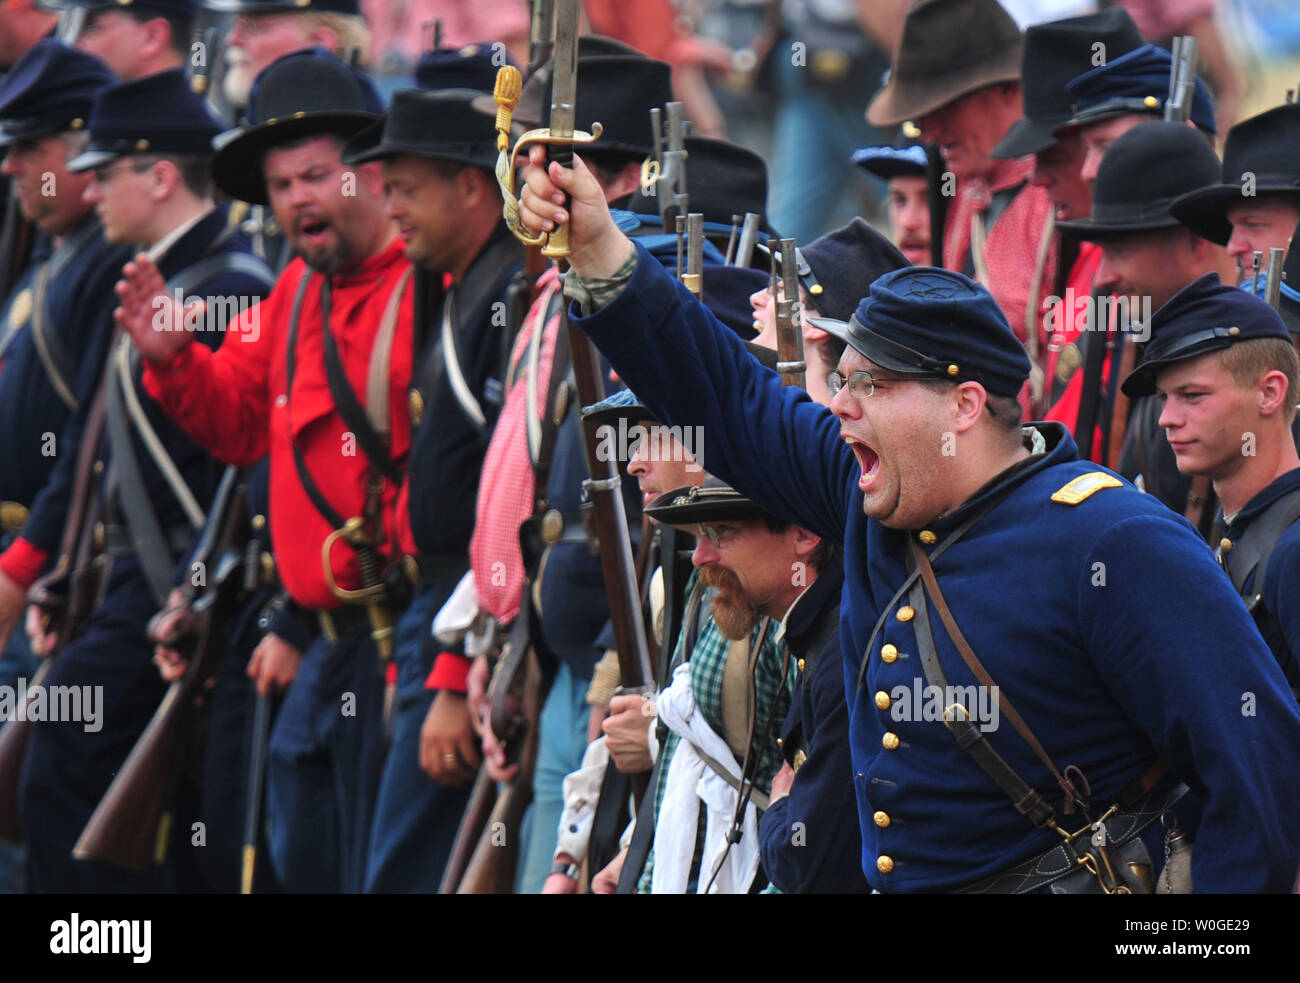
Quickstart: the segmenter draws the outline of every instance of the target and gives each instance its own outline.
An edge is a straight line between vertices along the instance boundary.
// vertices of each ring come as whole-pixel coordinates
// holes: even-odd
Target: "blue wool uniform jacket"
[[[0,458],[6,465],[0,472],[0,499],[31,506],[67,447],[62,433],[73,415],[55,390],[37,352],[32,327],[34,317],[29,314],[17,328],[0,364]],[[105,243],[93,213],[87,216],[71,236],[94,229],[82,248],[52,278],[46,290],[46,330],[71,357],[73,376],[67,380],[75,393],[91,392],[101,369],[112,330],[116,296],[113,289],[131,250]],[[18,296],[33,297],[36,274],[53,251],[48,239],[42,236],[30,266],[11,292],[0,325],[1,336]],[[53,537],[56,543],[62,523],[54,522]],[[52,448],[45,434],[54,435]]]
[[[848,742],[848,718],[844,690],[838,624],[843,572],[838,568],[822,571],[788,616],[784,640],[794,658],[802,664],[798,684],[781,738],[785,760],[793,765],[798,754],[806,756],[797,769],[789,794],[773,803],[761,818],[759,832],[762,866],[772,884],[784,893],[866,893],[867,885],[860,868],[861,847]]]
[[[1064,427],[1043,424],[1049,450],[1007,479],[1011,489],[989,488],[931,527],[940,542],[990,494],[1007,491],[1006,497],[935,563],[935,574],[970,645],[1058,765],[1079,767],[1091,785],[1093,805],[1102,810],[1158,755],[1203,801],[1192,874],[1201,891],[1286,891],[1294,888],[1300,855],[1293,817],[1300,813],[1300,713],[1277,665],[1225,575],[1186,521],[1128,484],[1099,491],[1073,507],[1051,499],[1069,481],[1099,469],[1081,460]],[[878,710],[874,695],[923,682],[914,625],[890,599],[904,579],[909,532],[887,528],[863,515],[857,460],[841,439],[836,418],[753,360],[737,339],[642,252],[632,279],[615,301],[579,323],[660,421],[706,427],[704,466],[779,516],[826,537],[843,537],[846,552],[841,632],[853,767],[867,881],[879,891],[949,891],[993,874],[1052,846],[1058,834],[1033,828],[937,720],[895,720],[895,708]],[[1054,805],[1064,826],[1063,793],[1014,730],[1005,723],[988,737],[1002,757]],[[934,612],[930,619],[942,665],[951,685],[976,684]],[[883,613],[885,629],[868,649],[873,627]],[[898,736],[897,749],[885,750],[887,732]],[[867,659],[865,684],[856,685],[862,659]],[[886,644],[898,649],[891,662],[882,657]]]
[[[1249,576],[1244,586],[1247,596],[1260,595],[1262,603],[1271,616],[1262,627],[1264,638],[1276,657],[1293,689],[1300,691],[1300,521],[1291,525],[1278,539],[1269,555],[1263,584],[1256,584],[1258,570]],[[1257,517],[1278,498],[1300,486],[1300,469],[1295,469],[1279,477],[1254,496],[1234,517],[1232,523],[1225,528],[1225,537],[1238,541]]]
[[[87,416],[108,355],[107,337],[98,340],[96,372],[78,392],[80,407],[68,424],[60,444],[58,463],[32,509],[23,537],[42,549],[53,552],[58,547],[63,524],[72,494],[76,458]],[[139,360],[134,358],[133,379],[137,396],[154,430],[201,507],[207,508],[224,468],[192,441],[162,410],[143,388]],[[226,211],[218,207],[181,236],[158,262],[160,272],[166,281],[208,256],[226,252],[251,252],[247,239],[240,234],[225,236]],[[145,484],[163,530],[186,525],[185,513],[133,426],[133,444]],[[211,278],[191,291],[192,296],[246,298],[251,305],[262,298],[270,286],[243,272],[229,272]],[[215,349],[225,337],[220,330],[195,332],[196,340]],[[108,455],[107,434],[101,444],[101,455]],[[118,504],[116,520],[125,521]],[[110,323],[114,304],[106,307]]]

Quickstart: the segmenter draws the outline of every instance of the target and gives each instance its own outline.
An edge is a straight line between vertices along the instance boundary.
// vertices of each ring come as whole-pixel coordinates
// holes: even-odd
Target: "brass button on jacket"
[[[909,622],[915,617],[915,610],[909,605],[905,605],[900,608],[896,614],[896,619],[900,622]]]
[[[885,749],[890,751],[895,750],[900,746],[900,739],[894,732],[886,732],[882,738],[882,745]]]
[[[898,657],[898,648],[891,643],[883,645],[881,652],[881,660],[888,664],[892,664]]]
[[[891,700],[889,694],[884,691],[878,691],[875,695],[875,704],[878,709],[883,711],[888,710],[891,704]]]

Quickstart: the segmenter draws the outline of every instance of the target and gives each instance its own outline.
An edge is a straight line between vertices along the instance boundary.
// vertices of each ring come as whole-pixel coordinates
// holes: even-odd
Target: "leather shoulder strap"
[[[1264,512],[1254,518],[1239,540],[1234,541],[1231,551],[1225,554],[1221,548],[1217,551],[1221,563],[1239,593],[1244,597],[1248,594],[1245,588],[1254,573],[1253,594],[1261,593],[1269,559],[1278,539],[1290,526],[1300,519],[1300,487],[1274,501]]]

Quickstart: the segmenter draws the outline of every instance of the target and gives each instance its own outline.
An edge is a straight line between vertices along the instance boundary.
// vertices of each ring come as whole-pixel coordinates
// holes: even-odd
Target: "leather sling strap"
[[[344,370],[330,323],[330,294],[329,277],[324,276],[321,283],[320,303],[322,308],[324,360],[328,386],[337,411],[354,436],[373,467],[396,486],[402,482],[402,472],[390,456],[387,441],[376,431],[366,410],[361,406]],[[381,324],[371,356],[372,365],[376,358],[386,360],[389,354],[379,346],[385,330]],[[410,279],[404,277],[394,289],[400,294]],[[387,413],[387,400],[381,411]],[[391,333],[387,341],[391,344]]]
[[[154,599],[160,607],[164,606],[169,592],[173,558],[143,477],[132,439],[119,373],[113,370],[119,351],[119,344],[131,344],[124,338],[110,349],[108,365],[104,373],[107,387],[106,409],[107,431],[114,470],[117,476],[117,489],[140,564]]]
[[[955,704],[945,708],[943,719],[960,749],[968,753],[1013,803],[1019,812],[1040,828],[1050,828],[1056,824],[1055,809],[999,755],[985,736],[978,723],[970,719],[963,706]],[[920,659],[928,683],[947,694],[949,685],[941,665],[930,625],[925,583],[917,578],[909,593],[909,602],[916,612],[914,622]],[[961,715],[949,713],[955,708],[962,710]]]
[[[648,782],[649,791],[643,798],[637,811],[634,832],[620,874],[616,894],[634,894],[648,859],[654,836],[656,799],[655,792],[664,757],[661,753],[652,770]]]
[[[391,354],[403,296],[412,279],[414,267],[409,267],[390,294],[384,310],[374,344],[374,353],[369,363],[367,377],[366,417],[384,447],[388,447],[391,428],[390,424],[388,395],[390,383]],[[330,348],[337,352],[331,342]]]
[[[1066,813],[1070,814],[1072,804],[1082,806],[1087,803],[1070,780],[1057,767],[1001,688],[997,687],[965,638],[954,618],[940,589],[929,558],[915,539],[909,539],[913,561],[920,573],[921,579],[945,628],[963,660],[981,685],[991,692],[996,691],[1000,712],[1005,716],[1041,762],[1051,773],[1066,796]]]
[[[1253,594],[1261,594],[1268,562],[1278,538],[1300,518],[1300,487],[1279,497],[1254,519],[1239,539],[1233,540],[1231,551],[1224,553],[1221,546],[1216,552],[1221,564],[1239,593],[1244,597],[1247,593],[1245,587],[1254,572]]]
[[[80,252],[99,228],[98,222],[90,222],[63,243],[45,263],[36,277],[31,330],[35,349],[56,393],[68,409],[76,411],[78,403],[71,381],[73,374],[72,357],[62,337],[56,332],[47,330],[45,300],[49,284]]]

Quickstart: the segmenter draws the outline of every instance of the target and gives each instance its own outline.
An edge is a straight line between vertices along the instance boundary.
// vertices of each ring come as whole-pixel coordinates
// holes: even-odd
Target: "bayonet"
[[[749,267],[752,261],[753,253],[757,240],[760,216],[756,213],[747,212],[743,220],[735,257],[735,266]]]
[[[742,216],[737,214],[733,214],[732,219],[732,224],[728,240],[726,254],[724,260],[724,265],[733,265],[736,253],[736,249],[740,225],[743,220]]]
[[[683,284],[698,299],[702,299],[702,277],[704,232],[703,227],[704,217],[702,213],[694,212],[685,217],[687,247],[685,272],[681,278]]]
[[[1280,247],[1270,247],[1266,278],[1264,298],[1275,311],[1280,309],[1280,296],[1285,250]]]
[[[1174,37],[1171,62],[1170,85],[1163,116],[1166,121],[1186,122],[1189,118],[1195,90],[1195,71],[1197,48],[1196,38],[1189,36]]]

